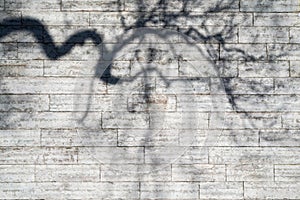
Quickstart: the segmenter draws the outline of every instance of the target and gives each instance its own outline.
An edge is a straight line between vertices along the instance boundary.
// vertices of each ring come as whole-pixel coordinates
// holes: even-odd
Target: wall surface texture
[[[163,199],[167,200],[202,199],[226,199],[230,200],[247,199],[300,199],[300,14],[299,0],[83,0],[0,0],[0,199]]]

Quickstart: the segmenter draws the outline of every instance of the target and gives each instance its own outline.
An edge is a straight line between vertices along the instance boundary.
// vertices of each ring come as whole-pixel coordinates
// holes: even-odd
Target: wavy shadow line
[[[26,31],[32,33],[33,37],[38,41],[44,52],[47,57],[52,60],[56,60],[70,52],[73,48],[77,45],[83,46],[86,40],[91,39],[95,46],[99,45],[103,42],[101,35],[94,30],[88,30],[80,31],[71,35],[65,42],[61,45],[56,46],[51,35],[49,33],[44,24],[42,24],[39,20],[32,18],[29,17],[25,18],[10,18],[3,21],[0,25],[0,39],[14,32],[22,31]],[[115,80],[116,78],[111,75],[111,68],[107,67],[104,72],[99,78],[106,83],[110,83],[110,80]],[[111,79],[107,79],[107,77],[111,77]],[[18,25],[20,22],[21,21],[21,25]],[[99,55],[99,60],[101,59]],[[105,76],[106,78],[102,77]]]

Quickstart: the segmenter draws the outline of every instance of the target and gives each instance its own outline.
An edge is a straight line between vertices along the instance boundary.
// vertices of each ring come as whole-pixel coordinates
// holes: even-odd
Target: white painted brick
[[[276,113],[225,113],[225,117],[220,120],[219,116],[218,118],[219,113],[211,113],[210,120],[209,128],[210,127],[214,129],[258,129],[277,128],[281,128],[281,115]]]
[[[7,111],[11,112],[16,111],[25,111],[29,112],[38,111],[47,111],[49,108],[49,100],[48,95],[1,95],[0,98],[0,102],[1,108],[0,106],[0,111]]]
[[[35,175],[37,183],[38,182],[98,182],[100,178],[100,167],[96,165],[37,165],[36,168],[35,172],[36,171]]]
[[[200,164],[207,163],[208,159],[208,157],[207,148],[199,147],[146,147],[145,152],[145,162],[148,164],[162,163],[167,164],[179,163],[180,164]]]
[[[10,18],[14,18],[16,19],[12,22],[8,24],[13,25],[20,25],[21,23],[21,12],[17,11],[16,12],[12,11],[5,11],[0,13],[0,18],[1,22],[6,20]]]
[[[67,25],[65,24],[72,25],[84,25],[88,26],[89,24],[89,13],[85,12],[53,12],[47,11],[39,12],[26,11],[22,12],[22,18],[28,17],[35,18],[42,22],[43,24],[50,25]]]
[[[300,160],[299,159],[299,148],[273,147],[211,147],[209,154],[210,164],[247,164],[251,163],[260,164],[299,164]]]
[[[102,124],[103,128],[128,128],[135,129],[144,128],[148,128],[149,126],[149,115],[145,113],[132,113],[128,112],[124,113],[118,112],[105,112],[103,115],[102,120]]]
[[[300,29],[297,27],[290,27],[290,43],[298,43],[296,44],[300,43],[300,39],[297,37],[300,32]]]
[[[300,185],[299,182],[245,182],[244,191],[244,195],[246,199],[298,199],[300,198],[300,194],[299,189]]]
[[[169,200],[178,199],[182,199],[180,200],[187,199],[197,199],[198,197],[198,191],[199,189],[197,184],[193,183],[175,182],[171,183],[165,182],[143,182],[141,185],[141,198],[144,199],[171,199]]]
[[[120,1],[116,0],[107,2],[105,1],[100,1],[100,2],[96,0],[75,0],[77,1],[71,0],[62,0],[62,10],[65,11],[114,11],[123,10],[123,1]]]
[[[0,113],[0,118],[5,119],[5,121],[0,121],[0,128],[7,128],[30,129],[45,128],[53,128],[53,127],[62,129],[65,128],[75,128],[79,127],[91,129],[99,129],[101,126],[101,113],[96,113],[74,112],[76,113],[70,112],[42,112],[36,113],[14,112],[9,113]]]
[[[35,166],[33,165],[0,165],[0,181],[1,183],[6,182],[4,183],[19,182],[34,182],[35,180],[35,175],[34,177],[35,171]]]
[[[282,115],[282,124],[283,128],[290,129],[298,129],[300,125],[299,120],[300,116],[299,113],[295,113],[289,112],[291,113],[286,113]]]
[[[111,181],[115,182],[126,181],[138,181],[149,182],[154,181],[152,182],[163,181],[171,181],[171,166],[169,165],[162,165],[158,164],[152,165],[117,165],[111,164],[113,165],[102,165],[101,168],[101,177],[102,181]]]
[[[9,199],[25,199],[23,198],[32,199],[44,199],[42,198],[51,199],[55,198],[62,199],[76,199],[80,198],[97,199],[123,199],[121,198],[130,199],[138,199],[139,195],[139,187],[138,183],[130,183],[126,182],[118,183],[111,183],[107,182],[101,183],[84,182],[68,183],[61,183],[50,182],[46,183],[1,183],[0,188],[0,196]]]
[[[182,78],[178,78],[158,79],[156,81],[156,93],[169,94],[208,94],[210,89],[209,83],[209,79],[207,78],[190,78],[180,77]]]
[[[243,183],[241,182],[201,182],[200,185],[200,198],[203,199],[243,199]]]
[[[288,28],[276,27],[241,27],[239,30],[239,43],[289,43],[289,30]]]
[[[300,77],[300,72],[299,61],[290,61],[290,76],[293,77]]]
[[[203,182],[208,181],[225,181],[225,166],[223,165],[212,165],[200,164],[196,164],[194,165],[172,165],[172,181],[181,181],[190,182],[199,181]]]
[[[37,163],[44,164],[72,164],[77,162],[77,158],[78,150],[75,148],[48,148],[26,147],[1,147],[0,149],[1,153],[0,158],[0,163],[3,164],[33,164]]]
[[[179,74],[180,76],[189,77],[236,77],[238,72],[237,67],[237,62],[235,61],[230,61],[218,62],[207,60],[208,61],[203,60],[187,61],[183,60],[182,62],[180,59],[179,64]]]
[[[275,181],[283,181],[292,182],[294,181],[299,182],[300,178],[300,165],[275,165]]]
[[[227,94],[225,93],[225,89],[229,90],[230,94],[271,94],[274,92],[273,79],[271,78],[233,78],[219,79],[213,78],[211,81],[211,91],[215,94]]]
[[[42,130],[41,133],[41,145],[44,146],[66,146],[70,147],[79,146],[117,146],[117,131],[108,129],[109,130]]]
[[[0,46],[0,56],[1,60],[17,59],[18,54],[17,45],[16,43],[1,43]]]
[[[80,95],[82,94],[75,95],[71,94],[73,95],[50,95],[50,110],[53,111],[71,111],[69,112],[81,111],[85,112],[85,111],[89,112],[98,111],[98,112],[103,111],[121,111],[123,112],[130,111],[129,107],[128,109],[127,101],[129,97],[125,95],[104,95],[100,94],[88,95]],[[144,110],[139,110],[142,111]]]
[[[143,130],[128,130],[124,129],[122,130],[118,130],[118,146],[178,146],[178,133],[181,131],[175,130],[147,130],[149,129]]]
[[[299,7],[298,3],[294,1],[290,0],[275,0],[277,1],[271,0],[266,0],[262,1],[256,0],[242,0],[241,2],[241,6],[240,10],[242,11],[251,12],[264,12],[262,13],[271,12],[294,12],[298,11]]]
[[[40,131],[38,130],[0,130],[0,146],[39,146],[40,144]]]
[[[226,173],[227,181],[272,181],[274,180],[273,165],[269,165],[267,164],[263,165],[259,165],[255,163],[251,164],[235,165],[227,165]]]
[[[8,77],[1,80],[1,93],[16,94],[24,94],[28,93],[35,94],[35,93],[42,94],[69,94],[76,93],[85,94],[89,94],[92,92],[96,94],[102,94],[106,92],[106,86],[103,82],[98,79],[88,78],[63,78],[41,77],[36,78],[22,77]],[[94,82],[93,87],[91,92],[90,90],[90,85]]]
[[[299,26],[299,17],[297,13],[260,13],[254,15],[254,25],[257,26]]]
[[[30,76],[28,77],[41,76],[43,75],[43,61],[33,60],[0,60],[0,69],[1,77],[6,77],[6,76],[11,77]]]
[[[207,113],[187,112],[154,112],[156,113],[151,113],[150,118],[150,128],[155,129],[185,129],[189,129],[193,130],[198,129],[207,129],[209,121],[208,120],[208,115]]]
[[[180,131],[179,133],[179,137],[180,145],[183,146],[190,146],[188,145],[197,146],[233,146],[231,147],[238,146],[238,147],[245,146],[258,146],[259,137],[258,135],[258,131],[250,130],[203,130],[195,132],[193,131],[188,130],[186,131]]]
[[[270,60],[296,60],[300,59],[298,57],[300,50],[300,45],[298,44],[268,44],[268,56]]]
[[[260,146],[300,146],[300,135],[298,131],[288,130],[261,130],[260,133]]]
[[[140,147],[81,147],[80,149],[79,147],[78,163],[83,164],[91,164],[89,163],[98,164],[140,164],[144,163],[144,148]]]
[[[19,1],[11,0],[5,0],[5,10],[9,10],[14,11],[18,10],[23,11],[28,11],[33,10],[38,11],[50,11],[48,10],[59,11],[60,9],[60,1],[58,0],[48,1],[50,0],[23,0]]]
[[[123,12],[119,13],[115,12],[90,12],[90,25],[122,25],[122,17],[124,17],[125,23],[128,24],[133,25],[136,19],[137,15],[133,13],[127,12]]]
[[[269,77],[289,77],[289,63],[285,61],[276,61],[274,62],[241,62],[238,64],[239,76],[240,77],[260,77],[264,78]]]
[[[299,94],[300,90],[298,86],[300,83],[300,79],[296,78],[276,78],[275,80],[274,78],[275,90],[275,94],[291,94],[296,95],[294,94]]]
[[[231,61],[231,60],[235,61],[236,60],[249,61],[253,60],[257,61],[260,60],[264,60],[267,58],[266,49],[266,45],[262,44],[225,44],[225,46],[223,48],[221,45],[220,58],[222,59]]]

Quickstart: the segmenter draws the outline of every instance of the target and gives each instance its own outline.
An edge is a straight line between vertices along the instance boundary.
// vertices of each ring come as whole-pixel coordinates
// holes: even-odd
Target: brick
[[[123,5],[122,1],[116,0],[108,2],[100,2],[96,0],[91,0],[93,1],[87,0],[75,0],[77,1],[69,0],[62,0],[62,10],[65,11],[114,11],[123,10]]]
[[[274,112],[293,111],[297,111],[300,109],[298,103],[299,96],[294,94],[276,95],[278,94],[274,95],[232,95],[233,100],[234,98],[235,106],[235,110],[239,111],[248,112],[254,112],[258,111],[265,112]]]
[[[290,61],[290,76],[293,77],[300,77],[300,71],[298,61]]]
[[[176,101],[176,96],[174,95],[167,95],[155,94],[151,93],[153,94],[148,94],[145,98],[145,95],[134,94],[132,95],[127,98],[127,110],[130,112],[146,112],[151,111],[149,112],[158,111],[176,111],[177,102]]]
[[[225,166],[223,165],[210,165],[200,164],[196,164],[194,165],[172,165],[172,181],[183,181],[190,182],[199,181],[203,182],[208,181],[225,181]]]
[[[208,127],[208,114],[206,113],[202,113],[182,112],[158,112],[150,115],[150,128],[153,129],[189,129],[193,130],[198,129],[207,129]],[[193,120],[196,119],[198,120]]]
[[[132,63],[130,75],[133,77],[138,76],[158,76],[165,77],[174,76],[178,76],[178,60],[175,58],[166,58],[162,57],[160,61],[151,63],[141,62],[134,62]]]
[[[122,114],[119,112],[105,112],[103,115],[102,120],[102,124],[103,128],[130,128],[134,129],[147,128],[149,127],[149,115],[145,113],[122,113]]]
[[[124,129],[123,131],[122,129],[118,131],[118,146],[178,146],[178,133],[181,131],[175,130],[128,130]]]
[[[0,3],[0,9],[2,12],[5,8],[4,7],[4,0],[2,0]]]
[[[268,47],[268,56],[270,60],[290,60],[295,61],[293,60],[298,60],[298,57],[300,49],[300,45],[298,44],[284,44],[286,45],[278,44],[269,44]]]
[[[220,79],[214,78],[212,79],[211,80],[211,91],[215,94],[226,94],[230,95],[237,94],[272,94],[274,91],[273,79],[271,78],[228,78]]]
[[[125,95],[129,97],[132,95],[137,94],[149,94],[153,91],[155,90],[155,78],[153,77],[141,78],[143,77],[129,78],[125,77],[125,78],[120,79],[118,83],[116,84],[108,84],[107,87],[107,94],[121,94]]]
[[[175,95],[182,94],[195,94],[193,95],[200,94],[208,94],[210,90],[210,85],[209,87],[210,80],[207,78],[188,78],[183,77],[179,78],[175,78],[161,79],[161,78],[156,80],[156,92],[164,94],[177,94]]]
[[[50,128],[63,129],[72,129],[78,127],[89,129],[99,129],[101,126],[101,113],[96,113],[74,112],[76,113],[70,112],[43,112],[37,113],[15,112],[9,113],[0,113],[0,118],[4,121],[1,121],[0,126],[2,128],[7,128],[14,129],[12,128],[25,129]]]
[[[0,182],[3,183],[22,182],[34,182],[35,180],[35,175],[34,177],[35,170],[35,166],[33,165],[0,165]]]
[[[83,164],[136,164],[140,164],[144,163],[144,148],[140,147],[81,147],[80,149],[79,147],[79,152],[78,163]]]
[[[1,95],[0,98],[0,102],[1,108],[0,106],[0,111],[28,111],[26,112],[33,111],[47,111],[49,108],[49,99],[47,95],[42,95],[44,96],[38,95]]]
[[[226,147],[211,147],[209,154],[210,162],[208,163],[215,164],[246,164],[253,163],[262,165],[269,164],[299,164],[300,161],[299,156],[299,149],[290,147],[289,148],[283,147]]]
[[[298,199],[300,198],[299,187],[300,186],[299,182],[245,182],[244,190],[244,194],[245,198],[252,199]]]
[[[90,12],[90,25],[122,25],[122,17],[123,17],[126,24],[127,25],[133,25],[136,19],[137,15],[133,13],[127,12],[115,13],[117,12],[100,12],[102,13],[96,12]]]
[[[274,62],[241,62],[238,64],[239,76],[240,77],[259,77],[263,78],[270,77],[289,77],[289,63],[285,61],[276,61]]]
[[[0,20],[1,22],[7,20],[11,18],[12,18],[16,19],[14,21],[9,23],[9,25],[20,25],[21,23],[21,12],[7,11],[3,11],[5,12],[1,12],[0,15]]]
[[[117,131],[115,130],[61,130],[42,130],[41,133],[41,145],[44,146],[64,146],[68,147],[81,146],[117,146]]]
[[[17,59],[18,54],[18,50],[17,50],[18,48],[16,43],[1,43],[0,46],[0,56],[1,60]]]
[[[27,147],[1,147],[0,150],[1,151],[0,162],[2,164],[73,164],[77,162],[78,152],[79,151],[75,148],[47,148]]]
[[[2,38],[1,37],[1,42],[5,42],[5,43],[9,42],[12,43],[17,42],[21,43],[32,42],[37,42],[41,43],[45,41],[44,40],[43,38],[45,34],[45,31],[44,31],[40,28],[36,26],[26,26],[26,30],[25,32],[24,27],[18,26],[10,26],[11,31],[10,32],[9,34]]]
[[[151,182],[164,181],[171,181],[171,166],[165,165],[156,164],[154,165],[131,165],[126,164],[124,165],[117,165],[113,164],[111,165],[102,165],[101,168],[101,175],[102,181],[111,181],[115,182],[126,181],[132,182],[133,181]]]
[[[43,74],[43,61],[29,60],[0,60],[0,69],[1,77],[11,77],[30,76],[28,77],[42,76]]]
[[[131,97],[129,97],[125,95],[107,95],[101,94],[87,95],[76,94],[78,95],[70,94],[72,95],[50,95],[50,110],[53,111],[68,111],[72,112],[77,111],[83,111],[92,112],[96,111],[100,112],[117,111],[121,112],[121,111],[125,112],[130,110],[127,104],[127,100]]]
[[[290,43],[298,43],[296,44],[300,43],[300,39],[296,36],[300,33],[300,28],[296,27],[291,27],[290,30]]]
[[[18,46],[18,58],[21,59],[31,59],[36,60],[47,59],[49,55],[50,57],[51,58],[57,56],[62,56],[60,59],[63,60],[73,60],[77,61],[96,60],[100,59],[99,51],[98,47],[96,47],[93,45],[78,46],[78,45],[73,47],[67,54],[63,55],[63,56],[60,53],[58,53],[51,49],[53,47],[51,46],[49,47],[50,44],[46,44],[50,50],[48,51],[51,51],[47,56],[39,43],[19,43]],[[55,45],[61,47],[61,44],[57,43]],[[77,56],[80,55],[82,56]]]
[[[281,128],[281,114],[271,113],[226,113],[224,117],[224,120],[220,120],[218,116],[218,113],[211,113],[209,127],[216,129],[256,129],[277,128]]]
[[[296,146],[300,146],[299,142],[300,140],[300,135],[298,131],[290,130],[264,130],[260,131],[260,146],[289,146],[291,147]]]
[[[126,182],[120,183],[111,183],[107,182],[101,183],[84,182],[57,183],[53,182],[51,183],[1,183],[0,188],[0,196],[9,199],[19,199],[23,198],[36,199],[41,199],[45,198],[49,199],[55,197],[55,198],[72,199],[84,198],[93,199],[101,198],[104,199],[118,199],[122,198],[131,199],[138,199],[139,195],[139,187],[138,183],[130,183]]]
[[[298,86],[300,79],[296,78],[276,78],[278,79],[274,79],[275,89],[275,94],[291,94],[296,95],[294,94],[299,94],[299,88]]]
[[[218,62],[217,60],[216,64],[214,61],[206,60],[197,60],[193,61],[179,60],[179,76],[188,77],[236,77],[238,72],[237,63],[236,61],[229,61],[221,62],[223,61]]]
[[[70,94],[74,93],[87,94],[91,93],[90,88],[91,82],[95,81],[93,86],[93,93],[98,94],[102,94],[106,92],[106,85],[102,82],[97,79],[95,80],[91,78],[67,78],[39,77],[34,79],[27,77],[9,77],[1,80],[1,93],[12,94],[36,94],[34,93],[43,94]]]
[[[258,131],[250,130],[205,130],[201,131],[194,132],[190,131],[180,131],[179,134],[179,141],[181,146],[208,146],[206,147],[215,146],[230,146],[234,147],[249,146],[258,146],[259,137],[258,135]]]
[[[282,115],[282,124],[283,128],[288,129],[298,129],[300,124],[299,123],[299,117],[300,117],[299,113],[295,113],[289,112],[291,113],[286,113]]]
[[[254,25],[257,26],[299,26],[299,22],[298,24],[299,18],[298,13],[294,12],[296,13],[255,13],[254,16]]]
[[[60,9],[60,1],[58,0],[51,1],[45,0],[25,0],[19,1],[9,0],[5,0],[5,10],[9,10],[14,11],[18,10],[23,11],[37,10],[44,11],[50,11],[48,10],[55,11],[59,11]]]
[[[294,182],[299,182],[300,178],[300,165],[275,165],[275,181],[284,181],[291,182],[296,181]]]
[[[227,165],[226,173],[227,181],[273,181],[274,177],[273,169],[273,165],[266,165],[248,164],[245,164],[241,165]]]
[[[176,95],[177,99],[177,111],[182,112],[188,111],[193,112],[209,112],[218,111],[220,112],[231,111],[232,109],[228,99],[226,95],[212,95],[214,94],[208,95],[200,95],[196,94],[192,95],[182,95],[178,94],[180,95]]]
[[[5,146],[39,146],[40,144],[40,131],[38,130],[0,130],[0,146],[4,147]]]
[[[241,182],[201,182],[200,185],[200,198],[203,199],[243,199],[243,183]]]
[[[284,27],[241,27],[239,30],[239,43],[289,43],[289,29]]]
[[[264,60],[267,58],[266,49],[266,45],[262,44],[226,44],[223,46],[221,46],[220,54],[220,58],[223,60],[230,61],[259,61]]]
[[[270,12],[297,12],[299,7],[298,3],[294,1],[288,0],[265,0],[261,1],[257,0],[242,0],[240,6],[241,6],[240,10],[244,12],[261,12],[265,13]]]
[[[136,2],[137,1],[131,0],[126,0],[125,3],[125,10],[134,12],[135,11],[146,11],[148,12],[154,9],[164,8],[168,11],[176,11],[178,12],[185,8],[186,11],[203,12],[205,12],[214,8],[218,6],[220,7],[219,9],[226,11],[237,11],[238,9],[238,2],[234,0],[235,1],[229,0],[223,1],[221,5],[219,1],[214,0],[209,3],[205,2],[191,2],[190,4],[188,1],[185,7],[184,6],[183,1],[178,0],[170,2],[166,2],[166,3],[160,6],[159,5],[158,1],[154,0],[145,2],[141,5]]]
[[[88,26],[89,24],[89,13],[85,12],[52,12],[48,11],[38,12],[25,11],[21,13],[23,18],[29,17],[38,19],[40,22],[46,25],[67,25],[65,24],[72,25],[79,25],[83,26],[84,25]]]
[[[193,14],[187,17],[184,17],[183,22],[184,20],[184,25],[193,25],[214,26],[223,26],[221,27],[230,26],[251,26],[252,24],[252,17],[250,14],[240,13],[230,13],[221,12],[211,13],[207,12],[209,13],[199,14]]]
[[[36,181],[39,182],[98,182],[100,178],[100,167],[96,165],[37,165],[36,168],[35,173]]]
[[[146,147],[145,152],[145,162],[148,164],[153,164],[157,163],[166,164],[171,164],[175,163],[184,164],[203,164],[207,163],[208,159],[207,149],[206,148],[198,147]]]
[[[171,199],[169,200],[178,199],[197,199],[198,197],[198,189],[199,191],[198,185],[194,183],[174,182],[170,183],[166,182],[143,182],[141,185],[141,198],[144,199]]]

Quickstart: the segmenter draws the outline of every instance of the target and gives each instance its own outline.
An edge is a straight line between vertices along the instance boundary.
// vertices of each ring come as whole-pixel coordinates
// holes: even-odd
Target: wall
[[[287,0],[217,0],[207,1],[193,0],[189,1],[137,0],[0,0],[0,94],[0,199],[300,199],[300,136],[299,132],[300,106],[300,65],[300,41],[297,36],[300,32],[299,2]]]

